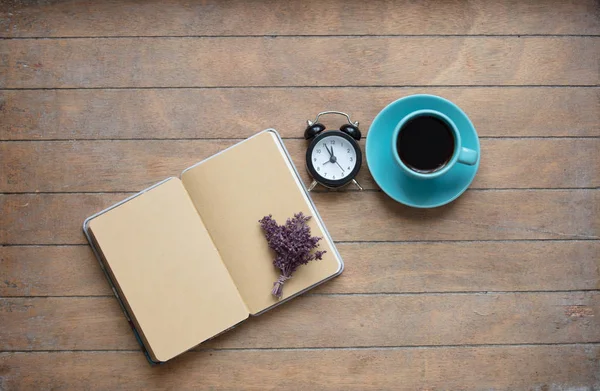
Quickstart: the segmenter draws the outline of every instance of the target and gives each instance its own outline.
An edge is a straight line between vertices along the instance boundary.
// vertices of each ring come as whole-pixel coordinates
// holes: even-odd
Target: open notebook
[[[274,130],[266,130],[223,151],[185,170],[180,178],[169,178],[87,219],[84,223],[84,231],[112,285],[113,289],[151,362],[163,362],[236,325],[251,315],[257,315],[341,273],[343,263],[279,137]],[[280,224],[298,212],[314,217],[309,222],[313,235],[323,237],[318,250],[327,250],[322,260],[312,262],[299,268],[284,285],[284,297],[279,301],[270,293],[279,272],[272,264],[273,256],[257,220],[270,213]]]

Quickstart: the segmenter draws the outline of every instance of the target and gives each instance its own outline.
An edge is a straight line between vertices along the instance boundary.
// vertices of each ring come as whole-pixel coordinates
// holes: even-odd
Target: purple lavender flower
[[[313,260],[321,260],[323,255],[326,251],[311,251],[319,246],[318,242],[323,238],[319,237],[312,237],[310,227],[306,224],[311,218],[311,216],[304,216],[302,212],[298,212],[292,219],[288,218],[285,225],[278,225],[271,215],[263,217],[259,222],[263,230],[269,246],[276,254],[273,265],[281,271],[281,275],[274,284],[272,294],[278,298],[282,298],[283,285],[286,280],[290,278],[294,272],[299,266],[304,265]]]

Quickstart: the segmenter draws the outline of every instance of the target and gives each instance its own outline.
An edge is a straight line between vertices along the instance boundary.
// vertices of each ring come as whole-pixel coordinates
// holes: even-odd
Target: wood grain
[[[535,390],[592,389],[600,387],[597,367],[600,354],[600,346],[595,345],[559,345],[553,346],[430,348],[325,350],[229,351],[190,352],[167,364],[151,368],[140,352],[11,353],[0,353],[0,374],[4,388],[49,389],[151,389],[155,388],[228,390],[237,389],[264,390],[383,390],[450,389],[473,390],[489,389],[500,390],[531,389]]]
[[[188,2],[181,0],[160,2],[114,1],[47,1],[34,7],[23,1],[9,2],[0,14],[0,36],[8,37],[105,36],[233,35],[296,35],[429,34],[600,34],[599,5],[592,0],[573,2],[545,1],[526,2],[511,0],[490,2],[481,0],[477,1],[369,1],[311,0],[300,3],[272,1],[216,1]]]
[[[234,144],[240,140],[192,140],[178,141],[155,140],[151,141],[73,141],[29,142],[0,142],[0,165],[5,168],[5,173],[0,179],[0,192],[59,192],[138,191],[169,176],[179,176],[184,169]],[[473,188],[586,188],[600,186],[600,139],[481,139],[482,161],[478,175],[472,185]],[[312,181],[305,168],[307,143],[303,140],[286,140],[285,144],[306,185]],[[357,178],[365,189],[379,189],[370,174],[363,155],[363,166]]]
[[[0,195],[0,390],[41,389],[386,390],[390,389],[541,390],[600,389],[600,160],[600,5],[597,1],[435,0],[308,0],[301,2],[222,0],[185,1],[0,0],[0,192],[25,193]],[[285,138],[300,138],[306,119],[327,108],[349,111],[366,133],[374,116],[392,100],[414,93],[438,94],[458,103],[471,118],[482,138],[482,164],[473,188],[447,207],[424,211],[402,207],[378,191],[365,166],[359,180],[370,190],[312,194],[346,262],[345,274],[304,296],[247,323],[163,366],[149,367],[80,230],[83,219],[182,168],[264,128],[276,127]],[[303,140],[285,140],[298,167],[303,167]],[[330,117],[329,128],[341,123]]]
[[[338,243],[337,247],[346,264],[344,272],[341,276],[315,289],[312,293],[390,293],[415,292],[518,291],[579,290],[600,289],[600,241],[520,241],[512,242],[381,243]],[[30,246],[0,247],[0,296],[113,296],[97,262],[87,245],[75,246]]]
[[[417,85],[600,85],[600,37],[572,37],[552,38],[530,37],[370,37],[359,38],[329,37],[300,38],[296,37],[231,37],[227,38],[140,38],[106,39],[5,40],[0,47],[0,88],[53,88],[166,87],[277,86],[394,86]],[[314,56],[314,52],[327,55]]]
[[[395,295],[310,296],[299,298],[263,315],[248,320],[234,329],[202,346],[206,348],[261,348],[411,346],[598,342],[600,338],[600,292],[570,292],[566,293],[509,293],[497,294]],[[0,332],[1,350],[108,350],[137,349],[137,342],[115,298],[8,298],[0,299],[0,313],[4,322]]]
[[[421,93],[443,96],[458,104],[470,117],[480,136],[600,136],[600,88],[501,87],[451,88],[429,87],[341,88],[300,88],[290,89],[268,88],[188,89],[76,90],[0,90],[0,140],[60,139],[246,138],[264,128],[274,127],[285,137],[301,137],[306,120],[315,116],[325,108],[336,108],[350,113],[352,118],[360,121],[362,132],[366,134],[373,118],[389,103],[404,96]],[[343,123],[337,117],[328,117],[325,123],[330,128],[337,128]]]
[[[82,246],[36,247],[0,247],[0,296],[31,296],[112,295],[112,292],[89,246],[81,245]]]
[[[439,208],[423,210],[402,206],[380,192],[348,192],[314,193],[312,197],[334,240],[342,241],[481,240],[521,239],[600,239],[600,190],[516,190],[468,191],[453,203]],[[80,244],[87,243],[80,227],[85,218],[127,197],[130,193],[96,194],[22,194],[0,195],[0,244]]]

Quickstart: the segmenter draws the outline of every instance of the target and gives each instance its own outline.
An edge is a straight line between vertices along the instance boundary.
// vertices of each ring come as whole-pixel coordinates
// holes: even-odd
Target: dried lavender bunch
[[[318,242],[323,238],[319,237],[312,237],[310,228],[306,223],[312,218],[299,211],[292,219],[288,218],[284,225],[278,225],[271,215],[263,217],[259,222],[263,230],[269,246],[276,254],[273,265],[281,271],[281,275],[274,284],[272,294],[278,298],[282,297],[284,282],[291,277],[294,272],[299,266],[304,265],[313,260],[321,260],[323,255],[326,251],[311,251],[319,246]]]

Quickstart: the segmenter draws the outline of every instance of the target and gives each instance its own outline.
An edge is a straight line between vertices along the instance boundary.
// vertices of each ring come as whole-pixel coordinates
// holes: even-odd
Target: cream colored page
[[[251,314],[257,313],[278,302],[271,294],[272,285],[279,275],[278,270],[271,265],[274,255],[268,247],[258,221],[264,216],[270,214],[281,224],[298,212],[313,216],[314,212],[294,177],[276,137],[272,132],[263,132],[217,155],[187,171],[182,176],[183,182],[213,239]],[[314,261],[299,268],[291,279],[284,283],[284,299],[335,274],[341,266],[328,240],[324,238],[320,243],[319,249],[328,251],[321,261]],[[324,237],[323,229],[314,218],[310,220],[312,235]]]
[[[115,278],[149,346],[152,355],[156,360],[165,361],[185,351],[247,318],[248,311],[180,180],[174,178],[158,186],[92,220],[89,226],[100,247],[107,264]]]

